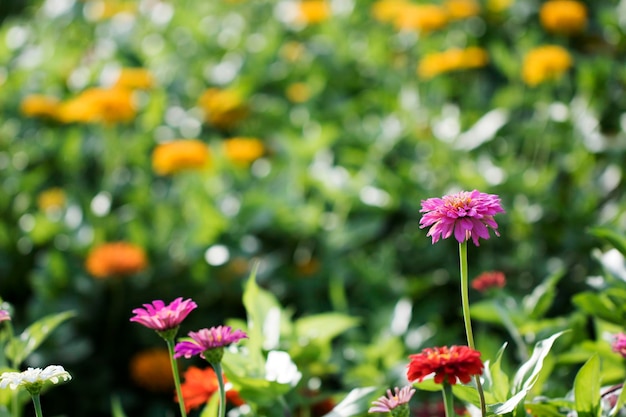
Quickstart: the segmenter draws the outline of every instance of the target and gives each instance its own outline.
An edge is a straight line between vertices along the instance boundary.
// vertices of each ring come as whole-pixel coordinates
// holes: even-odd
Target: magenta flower
[[[9,312],[6,310],[4,310],[0,309],[0,322],[5,321],[10,321],[11,319]]]
[[[190,299],[184,300],[180,296],[166,306],[162,300],[156,300],[149,304],[144,304],[144,308],[138,308],[131,311],[136,315],[130,319],[130,321],[139,323],[150,329],[160,332],[176,329],[192,310],[197,308],[197,304]]]
[[[195,332],[189,332],[192,341],[183,341],[176,344],[174,357],[178,358],[182,356],[189,358],[196,355],[200,355],[203,359],[207,359],[204,354],[208,351],[223,348],[244,338],[248,337],[246,333],[240,330],[232,331],[231,326],[217,326],[209,329],[205,328]]]
[[[441,238],[447,239],[454,233],[455,238],[460,244],[471,238],[476,246],[479,246],[479,238],[489,239],[489,228],[493,229],[498,237],[497,224],[493,218],[495,214],[504,212],[497,195],[482,193],[474,189],[472,192],[464,191],[439,198],[430,198],[421,202],[421,213],[425,213],[420,221],[420,228],[431,227],[427,235],[432,237],[432,244],[436,243]]]
[[[622,333],[621,333],[614,335],[614,339],[612,345],[612,349],[613,351],[622,355],[622,357],[626,358],[626,334]]]
[[[416,390],[409,385],[400,389],[395,386],[395,394],[388,389],[387,392],[387,396],[382,396],[373,402],[371,408],[367,411],[370,413],[378,412],[383,413],[392,413],[393,410],[400,406],[409,402]]]

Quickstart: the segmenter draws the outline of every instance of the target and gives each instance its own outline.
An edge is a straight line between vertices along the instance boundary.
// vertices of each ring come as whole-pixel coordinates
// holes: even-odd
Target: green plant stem
[[[33,402],[35,410],[36,417],[43,417],[40,400],[40,395],[38,394],[33,394],[32,397]]]
[[[172,371],[179,405],[180,412],[182,417],[188,417],[185,409],[184,399],[182,393],[181,386],[180,377],[178,369],[177,361],[174,357],[174,338],[170,339],[166,339],[166,341],[170,358]]]
[[[496,299],[495,302],[496,309],[499,315],[503,325],[510,335],[515,343],[517,347],[518,353],[519,358],[522,363],[528,361],[528,352],[526,348],[526,345],[523,340],[522,337],[503,304],[499,299]]]
[[[225,411],[226,407],[225,406],[226,396],[223,377],[221,363],[217,362],[218,363],[210,363],[214,370],[217,377],[218,384],[220,397],[218,417],[225,417]]]
[[[469,303],[469,280],[467,254],[467,240],[459,244],[460,269],[461,281],[461,293],[463,317],[464,321],[468,345],[470,348],[475,350],[471,321]],[[480,400],[481,412],[483,417],[486,417],[486,407],[483,389],[481,384],[479,374],[474,376],[475,381]]]
[[[444,381],[442,390],[445,413],[445,417],[455,417],[456,415],[454,408],[453,400],[452,387],[447,381]]]

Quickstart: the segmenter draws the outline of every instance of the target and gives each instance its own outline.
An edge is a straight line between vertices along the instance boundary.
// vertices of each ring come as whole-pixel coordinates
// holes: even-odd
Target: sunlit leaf
[[[579,417],[595,417],[599,415],[600,407],[600,390],[601,386],[600,375],[600,363],[598,355],[594,355],[583,365],[577,374],[574,383],[574,395],[576,412]]]
[[[356,388],[349,392],[347,396],[328,413],[322,417],[349,417],[364,414],[369,409],[372,398],[372,393],[378,390],[376,387],[366,387],[362,388]]]

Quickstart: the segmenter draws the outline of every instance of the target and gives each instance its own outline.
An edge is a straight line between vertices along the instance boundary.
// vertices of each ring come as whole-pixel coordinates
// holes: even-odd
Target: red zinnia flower
[[[491,271],[482,273],[471,282],[471,287],[476,290],[480,292],[485,292],[493,288],[503,288],[506,283],[506,279],[504,273],[499,271]]]
[[[504,212],[497,195],[482,193],[474,189],[472,192],[464,191],[451,195],[447,195],[440,198],[432,198],[422,201],[420,212],[425,213],[420,221],[420,228],[431,227],[427,235],[432,237],[432,244],[436,243],[441,238],[445,239],[453,235],[460,244],[471,238],[476,246],[479,246],[479,238],[489,239],[489,228],[493,229],[495,234],[499,236],[497,224],[493,218],[495,214]]]
[[[194,366],[190,366],[183,375],[184,381],[181,385],[181,390],[187,414],[192,409],[197,408],[205,404],[210,399],[212,395],[218,392],[219,388],[216,374],[214,370],[210,367],[203,369]],[[238,392],[232,389],[232,385],[227,380],[224,376],[224,381],[226,392],[226,400],[237,406],[244,404]]]
[[[427,348],[420,353],[408,356],[411,360],[408,366],[407,377],[409,381],[421,381],[427,376],[434,373],[434,382],[437,383],[447,382],[453,385],[459,381],[463,383],[467,383],[471,380],[471,376],[482,374],[484,366],[480,358],[480,352],[465,346]]]

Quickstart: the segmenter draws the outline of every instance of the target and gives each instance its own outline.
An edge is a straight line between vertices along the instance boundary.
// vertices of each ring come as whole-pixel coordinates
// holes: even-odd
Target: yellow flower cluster
[[[372,5],[372,13],[375,19],[386,23],[390,23],[398,30],[413,30],[425,33],[431,32],[445,27],[450,21],[468,18],[476,15],[480,13],[480,4],[475,0],[446,0],[442,5],[432,4],[420,4],[412,3],[406,0],[380,0]]]
[[[54,187],[45,190],[40,193],[37,198],[37,204],[40,210],[45,211],[51,211],[60,209],[64,207],[66,202],[66,195],[64,190],[58,187]]]
[[[154,150],[152,156],[152,165],[155,172],[160,175],[168,175],[177,173],[186,170],[202,169],[208,166],[210,159],[210,154],[208,146],[202,141],[195,139],[182,139],[158,145]]]
[[[122,68],[117,79],[112,87],[95,87],[86,89],[74,97],[61,101],[55,97],[39,94],[28,95],[22,101],[20,107],[22,114],[28,117],[44,118],[63,123],[97,123],[112,124],[131,121],[135,118],[137,110],[134,100],[133,91],[137,89],[147,89],[152,87],[154,83],[152,75],[146,68]]]
[[[234,90],[227,89],[209,88],[199,98],[198,103],[204,112],[206,121],[210,124],[220,129],[227,129],[232,127],[247,116],[248,110],[240,94]]]
[[[484,49],[477,47],[470,47],[465,49],[450,49],[443,52],[428,54],[421,60],[418,66],[417,72],[420,78],[425,79],[430,79],[440,74],[461,70],[484,67],[489,61],[488,54]]]
[[[585,5],[579,1],[571,0],[550,0],[542,4],[539,15],[541,24],[547,31],[560,34],[567,35],[578,33],[585,29],[587,25],[587,10]]]
[[[234,137],[224,141],[224,152],[228,159],[237,164],[246,165],[261,157],[265,152],[265,148],[262,142],[258,138],[240,137]]]
[[[306,24],[313,24],[322,22],[328,19],[331,15],[331,9],[327,0],[304,0],[298,3],[298,13],[296,17],[296,22]]]
[[[571,56],[567,50],[560,46],[554,45],[545,45],[536,48],[528,52],[524,59],[522,69],[522,80],[531,87],[547,81],[559,79],[572,65],[573,61]]]

